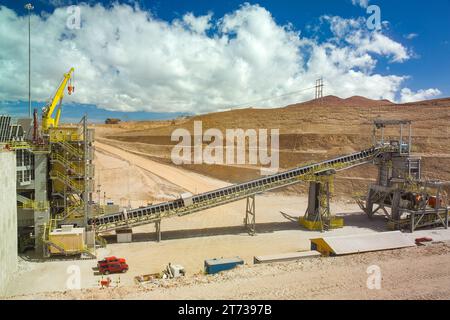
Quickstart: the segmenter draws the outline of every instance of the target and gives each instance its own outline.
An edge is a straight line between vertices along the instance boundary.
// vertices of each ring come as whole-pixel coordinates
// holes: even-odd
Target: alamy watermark
[[[367,288],[370,290],[381,290],[382,275],[380,267],[376,265],[372,265],[367,268],[366,273],[369,275],[366,282]]]
[[[79,266],[77,265],[71,265],[67,267],[66,272],[69,276],[66,281],[66,288],[69,290],[80,290],[81,288],[81,270]]]
[[[71,30],[77,29],[77,30],[81,28],[81,9],[79,6],[73,5],[68,7],[67,7],[66,11],[68,15],[68,16],[66,20],[66,27]]]
[[[180,128],[172,132],[171,141],[179,143],[172,149],[171,156],[172,162],[176,165],[190,164],[229,165],[256,165],[267,166],[260,169],[262,175],[267,175],[277,173],[279,169],[279,129],[271,129],[269,134],[268,129],[250,129],[246,130],[242,129],[226,129],[225,133],[218,129],[211,128],[203,132],[203,125],[201,121],[194,121],[193,137],[189,130]]]
[[[375,30],[380,31],[382,28],[381,14],[381,10],[379,6],[375,5],[371,5],[367,7],[367,14],[370,14],[366,21],[367,28],[370,30]]]

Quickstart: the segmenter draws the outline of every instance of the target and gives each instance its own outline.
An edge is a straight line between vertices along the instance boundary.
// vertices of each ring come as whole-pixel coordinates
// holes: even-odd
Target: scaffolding
[[[50,152],[50,166],[49,175],[52,182],[51,193],[51,204],[52,210],[51,215],[57,222],[56,226],[65,223],[74,223],[80,226],[85,226],[91,213],[92,194],[94,190],[93,141],[93,131],[87,128],[86,117],[84,117],[78,125],[70,127],[65,127],[49,128],[48,137]]]
[[[402,120],[389,120],[385,121],[379,119],[374,122],[373,135],[374,143],[379,146],[392,145],[393,149],[385,151],[381,156],[374,159],[374,163],[378,168],[378,174],[377,183],[370,186],[365,200],[359,199],[358,203],[370,218],[379,212],[385,215],[388,221],[388,227],[392,230],[408,230],[413,232],[420,228],[441,226],[448,229],[448,207],[444,204],[447,200],[442,188],[449,183],[437,181],[427,181],[422,179],[421,158],[412,156],[412,130],[410,121]],[[385,138],[385,129],[392,126],[399,126],[399,133],[398,140],[394,139],[387,142]],[[404,126],[408,126],[408,136],[404,135]]]

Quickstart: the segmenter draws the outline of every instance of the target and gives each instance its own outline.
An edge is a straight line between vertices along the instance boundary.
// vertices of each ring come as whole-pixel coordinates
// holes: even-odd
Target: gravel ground
[[[215,275],[206,275],[196,274],[173,280],[159,280],[144,286],[120,286],[116,288],[98,289],[35,294],[11,297],[13,299],[176,299],[180,300],[189,299],[318,299],[392,299],[400,300],[409,299],[450,299],[450,243],[439,243],[426,246],[391,251],[377,252],[348,256],[310,259],[297,262],[263,265],[243,266],[234,270]],[[367,269],[374,265],[379,266],[381,273],[381,289],[370,290],[367,286],[368,276]]]

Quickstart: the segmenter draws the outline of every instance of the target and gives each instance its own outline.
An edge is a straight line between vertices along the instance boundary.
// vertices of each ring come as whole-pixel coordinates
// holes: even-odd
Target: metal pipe
[[[31,118],[31,12],[34,8],[31,3],[29,3],[25,5],[25,9],[29,10],[28,11],[28,44],[29,48],[28,60],[29,64],[28,77],[29,90],[28,94],[29,102],[29,118]]]
[[[403,143],[403,124],[400,124],[400,154],[403,154],[403,149],[402,151]]]
[[[410,122],[409,127],[409,154],[411,154],[412,148],[412,126]]]

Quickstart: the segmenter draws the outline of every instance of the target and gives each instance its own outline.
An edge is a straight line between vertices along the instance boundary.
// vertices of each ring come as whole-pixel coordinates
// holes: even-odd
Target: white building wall
[[[9,281],[17,269],[18,264],[17,222],[16,185],[16,160],[14,152],[4,151],[0,150],[0,296],[4,295]]]

